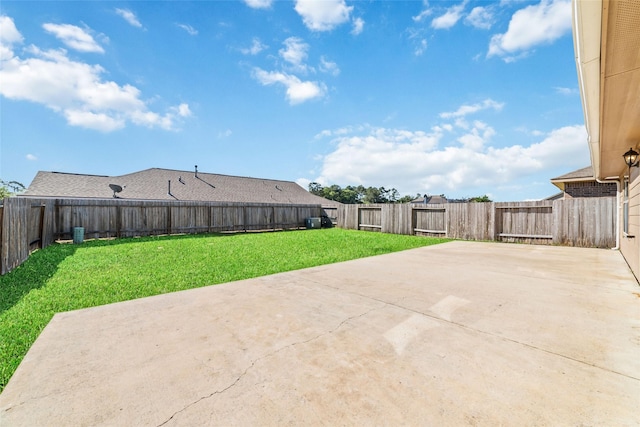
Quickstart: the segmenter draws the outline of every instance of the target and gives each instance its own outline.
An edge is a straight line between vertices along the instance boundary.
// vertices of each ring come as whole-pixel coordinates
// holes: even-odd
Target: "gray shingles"
[[[571,172],[555,178],[552,178],[551,181],[560,181],[579,180],[584,179],[585,181],[590,180],[595,180],[592,166],[587,166],[587,167],[573,171]]]
[[[104,198],[113,198],[113,192],[108,184],[119,184],[123,189],[117,196],[122,199],[149,200],[217,201],[224,202],[307,204],[337,205],[340,204],[311,194],[294,182],[288,181],[233,176],[198,172],[197,177],[193,171],[186,171],[153,168],[120,176],[103,176],[40,171],[23,195],[35,197]],[[171,181],[171,194],[169,194],[169,181]]]

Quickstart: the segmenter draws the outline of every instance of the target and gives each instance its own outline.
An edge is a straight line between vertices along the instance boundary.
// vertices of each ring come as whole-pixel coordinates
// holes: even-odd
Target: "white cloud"
[[[579,93],[577,89],[577,88],[556,87],[555,87],[554,90],[555,88],[556,93],[563,95],[571,95]]]
[[[291,105],[299,104],[303,102],[317,98],[322,98],[326,92],[326,88],[324,84],[310,81],[302,81],[296,76],[280,72],[268,72],[259,68],[254,68],[253,77],[263,85],[272,85],[278,83],[286,87],[286,97]]]
[[[22,36],[15,26],[13,19],[4,15],[0,15],[0,61],[10,60],[13,56],[13,52],[12,49],[14,44],[20,44],[24,41]]]
[[[142,24],[139,21],[135,14],[131,11],[127,9],[123,9],[117,8],[116,7],[115,12],[128,22],[131,25],[135,27],[142,28]]]
[[[170,110],[174,112],[176,114],[181,117],[189,117],[193,114],[192,113],[188,105],[189,104],[183,103],[177,106],[171,107]]]
[[[111,116],[105,113],[97,113],[90,111],[79,110],[68,108],[63,111],[63,113],[69,125],[87,128],[104,132],[110,132],[125,127],[126,122],[124,118],[115,116]]]
[[[495,129],[480,121],[475,121],[470,131],[458,138],[459,141],[463,148],[476,151],[482,149],[485,145],[495,134]]]
[[[427,8],[427,9],[422,10],[418,15],[412,17],[413,21],[416,22],[421,22],[426,18],[432,15],[432,10]]]
[[[491,109],[499,111],[504,107],[504,103],[500,103],[492,100],[493,99],[487,99],[479,103],[468,105],[463,105],[459,107],[457,111],[451,112],[444,112],[440,114],[440,118],[460,118],[470,114],[472,114],[482,110]]]
[[[435,29],[448,29],[452,27],[459,21],[461,17],[467,2],[466,0],[462,3],[448,8],[446,12],[442,15],[433,19],[431,23],[431,27]]]
[[[324,0],[320,1],[314,0],[296,0],[295,10],[302,18],[305,25],[312,31],[329,31],[339,25],[349,21],[349,16],[354,7],[348,7],[344,0]]]
[[[0,42],[4,45],[11,45],[22,42],[23,38],[19,31],[18,31],[12,18],[8,17],[9,16],[0,15]]]
[[[475,7],[465,18],[464,22],[467,24],[479,29],[490,29],[494,22],[494,17],[492,13],[489,8],[485,7]]]
[[[260,39],[256,37],[252,39],[252,43],[251,47],[247,48],[240,49],[241,53],[245,54],[246,55],[256,55],[267,48],[269,47],[265,45],[260,41]]]
[[[471,130],[456,137],[455,143],[446,144],[442,128],[436,126],[429,132],[412,131],[369,127],[365,132],[353,132],[335,137],[330,131],[323,136],[333,137],[334,150],[322,158],[321,173],[313,180],[323,184],[378,186],[382,185],[398,189],[401,194],[429,193],[434,194],[456,194],[462,197],[480,193],[489,193],[498,186],[512,184],[518,180],[526,180],[531,175],[560,167],[579,167],[589,160],[584,126],[580,125],[563,127],[547,133],[541,141],[528,145],[516,145],[498,148],[485,145],[495,133],[492,127],[482,122],[474,122]]]
[[[230,137],[232,135],[232,131],[229,129],[225,129],[227,130],[218,133],[218,139],[222,139]]]
[[[191,25],[178,23],[177,26],[184,30],[190,35],[194,36],[198,34],[198,30],[197,30],[193,27]]]
[[[307,52],[309,48],[309,45],[303,42],[303,40],[297,37],[288,37],[283,43],[285,47],[279,50],[280,56],[286,61],[298,69],[303,71],[306,70],[304,63],[308,56]]]
[[[327,73],[336,76],[340,74],[340,70],[337,64],[334,62],[328,60],[323,56],[321,56],[320,60],[320,64],[319,68],[321,72]]]
[[[571,0],[542,0],[539,4],[528,6],[519,10],[512,16],[506,33],[494,35],[491,39],[487,56],[501,56],[507,63],[527,55],[529,50],[538,45],[551,43],[571,31]]]
[[[250,7],[256,9],[263,9],[271,7],[273,0],[244,0],[245,4]]]
[[[37,156],[36,156],[32,154],[28,154],[24,157],[28,160],[31,161],[36,161],[38,160]]]
[[[157,127],[168,130],[175,129],[179,118],[188,117],[191,113],[187,104],[172,107],[163,115],[149,111],[147,104],[142,100],[140,90],[129,84],[121,85],[103,79],[104,69],[99,65],[93,65],[69,59],[65,50],[51,50],[43,51],[32,45],[25,52],[31,56],[23,58],[16,56],[10,47],[3,44],[3,52],[8,54],[2,62],[0,70],[0,95],[10,99],[28,101],[43,105],[64,116],[69,125],[83,127],[107,132],[122,128],[128,122],[153,128]]]
[[[104,53],[104,49],[100,46],[88,32],[81,28],[70,24],[61,24],[45,23],[43,26],[44,30],[54,35],[59,39],[67,46],[73,49],[83,52],[89,52]]]
[[[352,25],[353,23],[353,28],[350,34],[357,35],[361,34],[364,28],[365,21],[362,18],[358,17],[353,20]]]
[[[427,48],[427,40],[422,38],[414,50],[414,54],[415,56],[419,56],[423,55]]]

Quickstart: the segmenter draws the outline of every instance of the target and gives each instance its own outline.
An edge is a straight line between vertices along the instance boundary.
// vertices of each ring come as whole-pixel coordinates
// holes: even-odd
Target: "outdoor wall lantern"
[[[631,147],[623,156],[625,162],[629,168],[634,167],[638,167],[639,165],[638,159],[639,153],[634,150]]]

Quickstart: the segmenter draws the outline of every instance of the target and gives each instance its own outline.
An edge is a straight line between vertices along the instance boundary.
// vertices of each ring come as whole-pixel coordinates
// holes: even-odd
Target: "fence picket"
[[[544,244],[557,244],[605,248],[614,246],[616,238],[616,198],[587,198],[550,201],[495,203],[456,203],[433,205],[383,204],[359,205],[342,205],[337,210],[337,225],[342,228],[385,232],[397,234],[411,234],[446,237],[467,240],[493,240],[509,242]]]
[[[323,210],[321,205],[255,204],[210,202],[151,201],[132,201],[113,199],[46,199],[22,197],[12,197],[4,200],[0,208],[0,274],[6,274],[26,260],[33,249],[47,246],[56,240],[72,240],[74,227],[85,227],[85,238],[129,237],[168,234],[190,234],[208,232],[245,231],[304,228],[306,217],[321,217]]]

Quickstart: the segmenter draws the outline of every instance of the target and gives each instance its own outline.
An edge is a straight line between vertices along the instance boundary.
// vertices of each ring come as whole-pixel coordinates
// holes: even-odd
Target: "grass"
[[[330,229],[268,233],[201,235],[93,241],[87,241],[81,245],[55,244],[36,252],[21,266],[9,274],[0,277],[0,391],[2,391],[30,347],[55,313],[255,277],[430,245],[447,241],[443,239],[355,231],[334,228]]]

